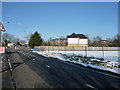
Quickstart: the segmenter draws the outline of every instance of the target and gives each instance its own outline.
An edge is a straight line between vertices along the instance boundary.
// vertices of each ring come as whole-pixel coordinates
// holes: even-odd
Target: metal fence
[[[41,50],[42,51],[120,51],[120,47],[84,47],[70,46],[35,46],[35,48],[37,48]]]
[[[98,53],[99,53],[100,57],[104,59],[106,57],[106,53],[104,52],[109,51],[120,51],[120,48],[118,47],[78,47],[74,46],[76,47],[68,46],[36,46],[36,48],[35,46],[36,50],[41,51],[43,53],[44,52],[51,53],[52,52],[53,53],[57,51],[57,53],[64,52],[62,53],[67,54],[70,50],[73,56],[74,56],[76,51],[80,52],[78,51],[82,52],[82,55],[86,56],[84,57],[89,57],[89,52],[93,51],[91,52]],[[92,55],[95,57],[97,56]],[[93,52],[95,51],[97,51],[97,52]]]

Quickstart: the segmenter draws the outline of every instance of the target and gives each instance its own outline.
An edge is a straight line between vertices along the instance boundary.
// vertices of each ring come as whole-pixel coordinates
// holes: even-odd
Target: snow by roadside
[[[99,60],[99,58],[102,58],[101,54],[99,54],[103,52],[99,51],[88,51],[87,54],[88,52],[88,57],[94,57],[96,58],[91,58],[87,59],[83,58],[85,55],[85,51],[66,51],[68,52],[62,51],[57,52],[59,51],[51,51],[47,52],[46,50],[46,52],[32,51],[37,53],[45,56],[48,57],[58,58],[60,60],[66,61],[79,64],[85,66],[85,67],[90,66],[88,67],[96,68],[102,70],[104,70],[120,74],[120,62],[118,62],[119,60],[118,55],[118,51],[104,51],[105,58],[104,59],[106,60]],[[77,57],[80,56],[82,57]],[[74,57],[73,55],[74,53]]]
[[[104,51],[104,59],[107,61],[111,61],[120,62],[120,56],[117,54],[120,53],[120,51]],[[59,53],[70,55],[74,55],[72,54],[76,55],[85,56],[85,54],[86,56],[85,51],[49,51],[49,53]],[[103,58],[103,52],[101,51],[87,51],[87,56],[90,57]],[[48,53],[47,51],[44,53]]]

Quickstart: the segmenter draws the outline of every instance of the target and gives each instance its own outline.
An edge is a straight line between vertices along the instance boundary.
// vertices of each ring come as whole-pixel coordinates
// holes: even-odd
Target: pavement
[[[23,47],[19,49],[21,50],[15,50],[14,48],[10,48],[7,50],[7,54],[3,57],[2,72],[2,87],[5,88],[74,88],[93,89],[109,88],[120,89],[120,84],[119,86],[120,81],[120,77],[114,76],[106,73],[100,72],[86,68],[76,65],[65,62],[52,58],[45,57],[32,52]]]

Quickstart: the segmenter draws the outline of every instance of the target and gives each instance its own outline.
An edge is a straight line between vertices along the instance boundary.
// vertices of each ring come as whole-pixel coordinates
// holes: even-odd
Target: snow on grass
[[[105,60],[101,59],[103,56],[101,55],[103,55],[102,51],[87,51],[87,56],[89,57],[85,57],[85,51],[48,51],[50,52],[46,51],[32,51],[34,52],[42,55],[48,57],[58,58],[60,60],[67,61],[73,63],[79,64],[85,66],[85,67],[90,66],[88,67],[96,68],[102,70],[104,70],[120,74],[120,62],[118,56],[118,52],[120,51],[104,51],[104,59]]]
[[[120,53],[120,51],[104,51],[104,59],[107,61],[113,61],[120,62],[119,57],[120,59],[120,56],[117,54]],[[49,51],[49,53],[60,53],[69,55],[73,55],[74,54],[75,55],[86,56],[85,51]],[[90,57],[103,58],[103,52],[101,51],[87,51],[87,56]]]

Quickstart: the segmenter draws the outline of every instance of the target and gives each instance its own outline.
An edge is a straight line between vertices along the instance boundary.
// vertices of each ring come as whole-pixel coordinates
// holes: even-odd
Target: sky
[[[118,3],[116,2],[3,2],[2,5],[2,20],[6,29],[6,33],[8,33],[12,34],[21,39],[25,39],[25,38],[29,33],[33,33],[36,31],[38,31],[41,35],[44,40],[48,40],[50,38],[58,38],[63,36],[64,37],[73,33],[73,32],[79,34],[83,34],[87,35],[91,39],[96,36],[100,36],[103,38],[101,39],[111,38],[117,34],[118,32]],[[10,22],[11,23],[6,23],[6,22]]]

